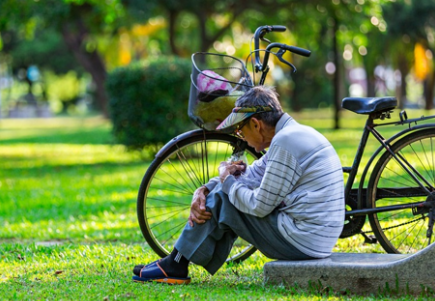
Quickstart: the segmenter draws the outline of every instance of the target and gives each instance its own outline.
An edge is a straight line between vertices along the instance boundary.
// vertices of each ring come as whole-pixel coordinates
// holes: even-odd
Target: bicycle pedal
[[[364,244],[377,244],[378,242],[377,238],[373,235],[367,235],[363,232],[359,233],[364,237]]]
[[[371,235],[367,237],[366,236],[364,243],[369,244],[377,244],[378,242],[376,237],[372,235]]]

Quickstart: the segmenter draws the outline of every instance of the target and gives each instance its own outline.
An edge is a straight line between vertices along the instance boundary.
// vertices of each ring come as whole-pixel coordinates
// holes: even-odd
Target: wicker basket
[[[249,89],[253,87],[252,80],[244,64],[241,60],[230,56],[218,54],[200,52],[192,55],[192,65],[191,84],[188,111],[189,118],[198,126],[210,131],[215,130],[218,125],[230,114],[235,105],[235,101]]]

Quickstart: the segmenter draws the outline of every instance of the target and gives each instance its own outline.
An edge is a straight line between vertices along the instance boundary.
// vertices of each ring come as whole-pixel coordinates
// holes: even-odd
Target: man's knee
[[[233,222],[239,220],[241,212],[229,201],[228,195],[221,191],[217,191],[212,194],[211,192],[207,197],[206,204],[207,211],[212,212],[212,217],[218,224],[219,228],[226,229],[231,229],[235,226]]]
[[[206,205],[207,211],[214,213],[220,212],[221,210],[225,209],[230,205],[232,206],[227,195],[221,190],[214,190],[207,196],[206,201]]]
[[[219,189],[219,190],[214,189],[212,192],[210,192],[206,199],[205,205],[208,211],[214,214],[217,210],[218,212],[222,206],[223,199],[227,198],[228,200],[228,197],[223,191]]]

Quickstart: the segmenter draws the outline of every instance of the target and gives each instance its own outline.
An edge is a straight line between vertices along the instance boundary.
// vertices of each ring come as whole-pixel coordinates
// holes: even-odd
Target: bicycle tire
[[[373,231],[384,250],[389,253],[414,253],[428,246],[429,240],[426,236],[426,230],[428,214],[428,209],[413,209],[409,208],[399,210],[369,214],[369,220]],[[403,169],[389,152],[385,151],[376,164],[369,181],[367,204],[369,208],[373,208],[390,205],[397,205],[424,202],[429,194],[413,180],[410,174]],[[427,180],[425,187],[434,192],[435,182],[435,129],[424,129],[407,135],[394,143],[391,149],[394,153],[402,156]]]
[[[205,133],[197,130],[194,134],[177,139],[177,143],[167,148],[153,160],[145,174],[139,189],[137,204],[137,215],[141,231],[148,244],[159,256],[164,257],[169,254],[187,222],[190,210],[190,206],[193,194],[196,189],[207,182],[211,178],[218,175],[217,170],[219,163],[228,159],[234,152],[245,151],[249,163],[261,157],[262,153],[258,153],[245,142],[230,135],[219,133]],[[244,240],[238,238],[234,245],[227,262],[231,261],[237,263],[246,259],[257,250]],[[205,145],[207,145],[207,157],[205,153]]]

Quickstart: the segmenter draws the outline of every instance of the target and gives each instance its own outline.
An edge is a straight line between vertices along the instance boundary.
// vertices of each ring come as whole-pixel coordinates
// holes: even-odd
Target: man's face
[[[262,121],[255,118],[250,118],[247,122],[241,125],[236,131],[236,135],[240,138],[246,141],[248,145],[254,148],[256,152],[260,152],[270,145],[266,145],[260,130],[263,125]]]

